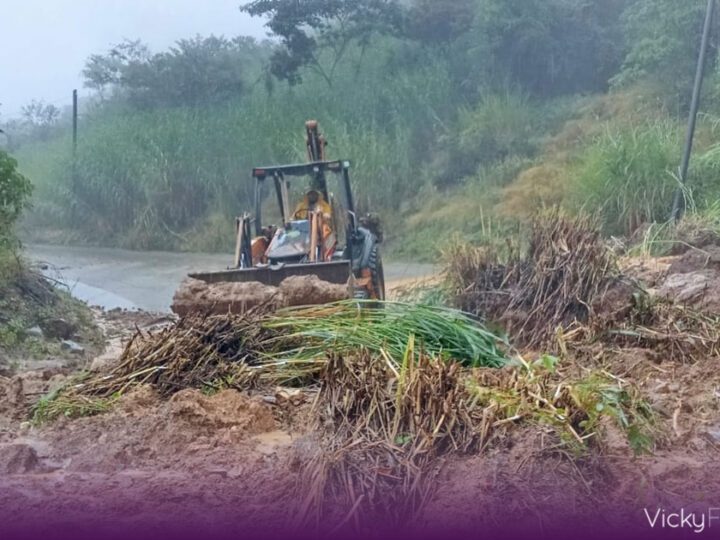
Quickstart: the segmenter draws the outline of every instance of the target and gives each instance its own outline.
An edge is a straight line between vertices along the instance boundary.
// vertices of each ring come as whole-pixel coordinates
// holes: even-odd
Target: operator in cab
[[[321,210],[326,221],[331,220],[331,208],[328,202],[324,198],[323,194],[319,191],[314,189],[307,192],[302,201],[298,204],[292,217],[293,220],[308,220],[310,213],[318,209]]]

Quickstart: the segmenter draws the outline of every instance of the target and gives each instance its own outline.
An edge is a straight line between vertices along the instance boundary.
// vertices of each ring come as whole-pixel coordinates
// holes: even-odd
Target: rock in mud
[[[61,344],[61,349],[67,351],[72,354],[77,355],[83,355],[85,351],[84,347],[75,342],[71,340],[63,340]]]
[[[30,328],[25,331],[25,334],[27,337],[42,338],[44,337],[44,334],[42,330],[39,326],[35,326],[31,328]]]
[[[681,304],[713,313],[720,313],[720,271],[711,268],[685,273],[670,274],[656,293],[661,297],[671,299]]]
[[[707,429],[707,433],[710,438],[716,443],[720,443],[720,425],[716,425]]]
[[[669,299],[683,305],[711,313],[720,314],[720,246],[711,245],[703,248],[691,250],[678,257],[669,257],[662,259],[661,271],[651,272],[640,272],[634,267],[625,269],[633,276],[640,279],[655,290],[648,290],[655,296]]]
[[[91,372],[108,372],[117,364],[124,351],[124,344],[122,338],[116,338],[111,340],[110,340],[102,354],[94,358],[89,368]]]
[[[34,448],[24,443],[7,443],[5,444],[0,444],[0,474],[24,474],[39,469],[39,464],[38,457]]]

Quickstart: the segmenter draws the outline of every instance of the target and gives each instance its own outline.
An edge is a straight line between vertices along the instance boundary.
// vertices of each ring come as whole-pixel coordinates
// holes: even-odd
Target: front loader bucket
[[[191,278],[203,281],[212,284],[226,282],[258,282],[268,286],[278,287],[286,278],[294,276],[307,276],[312,275],[317,276],[320,280],[336,284],[346,284],[351,275],[351,266],[348,260],[341,261],[295,264],[285,264],[244,269],[236,269],[207,273],[200,273],[190,274]]]
[[[217,272],[192,274],[181,285],[173,299],[172,310],[179,315],[184,316],[192,312],[223,314],[232,313],[243,313],[257,306],[272,310],[292,306],[330,303],[349,298],[351,294],[348,282],[351,275],[351,266],[349,261],[293,264],[230,270]],[[296,280],[287,280],[293,277],[301,278]]]

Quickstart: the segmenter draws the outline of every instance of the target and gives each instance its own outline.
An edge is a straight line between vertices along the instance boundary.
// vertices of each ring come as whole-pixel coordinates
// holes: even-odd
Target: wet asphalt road
[[[166,252],[143,252],[109,248],[27,245],[26,250],[29,259],[34,262],[49,264],[48,275],[65,283],[74,295],[90,304],[109,309],[117,308],[164,312],[169,311],[174,291],[185,276],[190,272],[224,270],[232,263],[232,254],[172,253]],[[409,279],[432,274],[434,269],[432,264],[385,262],[386,281]]]

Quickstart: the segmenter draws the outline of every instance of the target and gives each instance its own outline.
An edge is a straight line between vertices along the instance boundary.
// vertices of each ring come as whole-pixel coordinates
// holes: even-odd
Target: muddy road
[[[107,248],[29,245],[25,248],[30,261],[48,264],[47,275],[66,284],[75,296],[91,305],[99,306],[105,309],[137,309],[155,312],[169,312],[173,294],[184,277],[191,272],[221,270],[226,269],[232,262],[232,254],[175,253],[165,252],[144,252]],[[387,283],[406,281],[433,274],[436,268],[430,264],[384,262]]]

